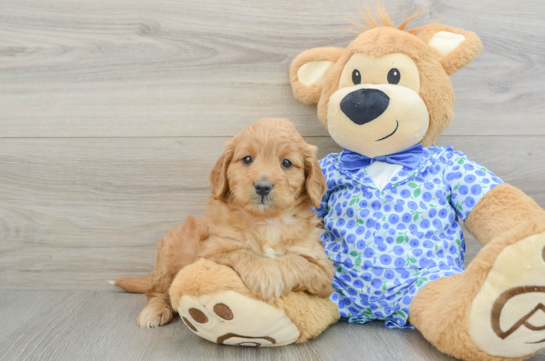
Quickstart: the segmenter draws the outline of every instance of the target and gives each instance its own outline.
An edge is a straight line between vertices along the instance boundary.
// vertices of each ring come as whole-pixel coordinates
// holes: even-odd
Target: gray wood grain
[[[206,176],[223,149],[223,141],[260,117],[288,117],[308,141],[319,146],[320,156],[339,150],[317,119],[315,107],[303,105],[293,98],[286,74],[290,62],[300,51],[317,46],[346,46],[355,36],[341,30],[352,27],[341,17],[358,18],[358,2],[265,0],[138,0],[3,0],[0,4],[0,320],[0,361],[10,360],[295,360],[452,360],[430,346],[417,331],[386,330],[380,322],[363,325],[335,324],[314,342],[277,349],[247,349],[216,346],[191,334],[176,317],[171,325],[150,331],[136,327],[136,317],[145,303],[145,296],[122,294],[104,280],[147,274],[154,266],[157,243],[169,227],[174,227],[189,214],[200,215],[209,192]],[[411,24],[416,27],[444,16],[443,23],[476,32],[483,41],[484,51],[471,65],[451,77],[457,97],[454,122],[438,144],[451,144],[545,205],[542,180],[545,176],[545,41],[544,2],[539,0],[508,1],[381,0],[397,24],[421,6],[423,10],[434,9]],[[467,264],[481,247],[468,235]],[[543,352],[531,360],[545,360]]]
[[[176,315],[171,324],[155,329],[141,329],[136,324],[136,319],[147,299],[142,295],[96,292],[7,291],[0,293],[0,317],[2,324],[0,331],[0,361],[41,360],[71,361],[76,360],[218,360],[288,360],[293,361],[326,360],[422,360],[439,361],[454,360],[435,349],[417,331],[386,329],[380,321],[358,326],[341,322],[332,326],[316,339],[304,344],[273,348],[257,349],[216,345],[200,338],[189,331]],[[545,361],[545,354],[541,353],[528,360],[535,361]]]
[[[0,4],[0,137],[231,136],[254,120],[266,116],[291,118],[305,136],[323,136],[327,133],[316,118],[315,107],[300,104],[292,96],[287,73],[290,61],[303,50],[319,46],[346,46],[355,36],[342,30],[351,27],[342,17],[358,18],[358,2],[267,0],[136,1],[3,0]],[[539,0],[508,1],[484,0],[479,1],[383,0],[384,5],[396,23],[400,23],[419,7],[430,12],[413,22],[415,27],[440,18],[447,24],[476,32],[483,39],[484,51],[472,64],[452,77],[457,97],[455,120],[447,135],[545,135],[543,122],[545,94],[545,24],[542,20],[545,3]]]
[[[103,281],[123,276],[145,275],[153,269],[156,255],[155,246],[170,227],[175,227],[188,215],[201,215],[210,190],[206,178],[215,161],[223,151],[223,137],[68,139],[2,139],[0,145],[0,289],[116,290]],[[451,144],[467,153],[470,158],[485,165],[506,181],[522,189],[535,199],[541,206],[545,206],[545,194],[542,189],[542,177],[545,172],[545,146],[541,136],[485,137],[443,136],[438,143]],[[321,156],[340,149],[329,137],[310,137],[306,140],[319,146]],[[480,247],[471,237],[468,241],[468,262],[479,251]]]

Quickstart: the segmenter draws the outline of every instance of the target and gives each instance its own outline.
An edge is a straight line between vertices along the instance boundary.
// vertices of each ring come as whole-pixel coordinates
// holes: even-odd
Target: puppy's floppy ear
[[[298,55],[292,62],[290,68],[290,81],[293,92],[296,98],[304,103],[309,104],[317,103],[320,98],[322,90],[322,86],[324,79],[332,65],[339,59],[344,52],[344,48],[324,47],[322,48],[316,48],[305,51]]]
[[[317,147],[307,144],[305,148],[305,160],[306,190],[312,204],[315,208],[319,208],[321,201],[326,189],[326,181],[318,161],[316,154]]]
[[[211,188],[212,194],[215,199],[220,199],[224,197],[228,194],[229,188],[228,190],[227,170],[233,156],[233,139],[226,141],[226,147],[224,152],[217,161],[210,174],[209,179],[211,184]]]
[[[471,62],[482,50],[482,43],[475,33],[440,24],[435,24],[430,26],[422,33],[417,36],[436,50],[441,57],[440,61],[447,74],[451,75]]]

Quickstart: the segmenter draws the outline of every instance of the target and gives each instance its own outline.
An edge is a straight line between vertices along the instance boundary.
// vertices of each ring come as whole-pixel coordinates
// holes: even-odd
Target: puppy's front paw
[[[148,304],[141,312],[138,319],[138,325],[142,328],[152,328],[164,325],[168,323],[172,320],[173,315],[171,307],[165,303],[161,302]]]
[[[259,283],[252,288],[253,292],[259,297],[269,303],[272,303],[273,301],[281,296],[284,290],[284,284],[282,280],[269,279],[260,284]]]
[[[316,290],[318,291],[314,294],[317,296],[321,298],[329,298],[334,291],[332,285],[328,285]]]
[[[323,285],[316,284],[312,284],[310,285],[302,285],[293,288],[293,291],[305,291],[312,295],[316,296],[320,298],[329,298],[333,292],[334,290],[331,284],[321,284]],[[283,294],[286,295],[286,293]]]
[[[259,267],[241,276],[243,281],[251,291],[255,293],[259,298],[267,302],[272,303],[273,300],[279,298],[282,294],[284,290],[284,284],[279,266],[271,264],[261,267]]]

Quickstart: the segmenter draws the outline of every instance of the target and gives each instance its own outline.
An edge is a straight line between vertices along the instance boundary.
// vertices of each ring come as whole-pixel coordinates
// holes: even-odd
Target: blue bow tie
[[[392,164],[398,164],[410,169],[416,168],[423,158],[423,147],[421,143],[418,144],[403,151],[393,154],[380,156],[372,158],[344,149],[340,157],[341,166],[343,170],[352,171],[361,169],[369,166],[376,161],[380,161]]]

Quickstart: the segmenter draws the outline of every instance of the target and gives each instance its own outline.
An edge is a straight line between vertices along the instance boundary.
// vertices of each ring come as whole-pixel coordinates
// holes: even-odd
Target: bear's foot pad
[[[226,291],[217,294],[207,295],[197,297],[184,295],[180,300],[178,311],[182,319],[189,329],[199,336],[215,343],[229,345],[260,347],[270,347],[286,345],[296,342],[299,337],[300,333],[296,326],[288,317],[284,311],[266,303],[249,298],[233,291]]]
[[[494,356],[509,357],[521,357],[535,353],[545,347],[545,233],[526,238],[505,248],[498,256],[481,289],[473,301],[470,313],[470,320],[469,335],[480,349]]]

